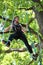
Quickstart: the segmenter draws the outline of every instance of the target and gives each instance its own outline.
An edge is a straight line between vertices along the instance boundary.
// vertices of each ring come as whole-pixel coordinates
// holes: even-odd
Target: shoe
[[[10,47],[10,42],[7,42],[6,46],[9,47]]]
[[[4,40],[2,40],[2,43],[6,45],[8,48],[10,46],[10,42],[8,40],[8,42]]]
[[[32,56],[33,60],[37,60],[38,54],[33,54]]]
[[[1,43],[6,44],[6,41],[4,40],[1,41],[3,42]]]

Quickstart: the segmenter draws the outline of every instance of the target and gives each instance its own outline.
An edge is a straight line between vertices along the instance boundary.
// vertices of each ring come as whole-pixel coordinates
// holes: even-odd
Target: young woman
[[[33,56],[37,57],[36,56],[36,54],[33,54],[32,47],[29,45],[25,35],[23,31],[24,31],[21,24],[19,22],[19,17],[17,16],[15,17],[14,18],[14,19],[11,25],[6,28],[5,28],[4,32],[6,32],[10,30],[12,28],[14,32],[14,33],[10,35],[8,41],[2,40],[3,43],[7,45],[6,46],[10,47],[8,46],[10,46],[10,42],[14,39],[16,40],[19,39],[23,41],[27,48],[30,53],[34,55]]]

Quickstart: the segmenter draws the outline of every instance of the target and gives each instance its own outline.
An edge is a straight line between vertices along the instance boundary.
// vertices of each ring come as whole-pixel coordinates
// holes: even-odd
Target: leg
[[[27,39],[26,38],[26,37],[22,31],[20,34],[20,38],[25,44],[30,53],[33,53],[32,48],[28,43]]]
[[[14,39],[18,39],[17,33],[13,33],[15,34],[11,34],[8,40],[9,41],[2,40],[2,42],[8,46],[10,46],[10,41],[12,41]]]
[[[32,48],[28,43],[27,39],[26,38],[26,37],[22,31],[20,34],[20,37],[19,37],[25,44],[27,48],[32,55],[33,60],[37,60],[38,54],[37,53],[35,54],[33,53]]]

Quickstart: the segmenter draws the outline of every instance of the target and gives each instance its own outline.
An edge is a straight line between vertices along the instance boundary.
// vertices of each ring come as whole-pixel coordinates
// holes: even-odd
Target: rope
[[[14,18],[14,11],[13,13],[13,17],[12,21],[10,25],[11,25],[11,27],[9,31],[8,39],[9,39],[10,33],[12,26]],[[9,41],[11,40],[6,40]],[[7,46],[7,43],[6,44]]]
[[[5,20],[2,31],[3,31],[2,38],[3,40],[4,38],[4,29],[6,22],[6,18]],[[5,11],[1,14],[4,15],[5,14],[7,9],[6,4],[5,5]],[[3,20],[3,15],[2,18]],[[3,24],[3,23],[2,22],[2,24]],[[1,41],[2,43],[2,40]]]
[[[42,65],[42,61],[41,54],[42,53],[41,44],[40,38],[38,33],[40,32],[37,32],[39,43],[39,48],[40,46],[39,53],[38,65]]]
[[[4,29],[6,22],[5,20],[5,22],[1,22],[0,26],[1,30],[2,33],[3,31],[2,36],[0,33],[0,37],[1,35],[2,37],[0,40],[1,42],[3,38],[4,40]]]
[[[0,32],[2,31],[3,27],[1,26],[3,26],[1,22],[0,25]],[[0,42],[1,40],[2,35],[0,34]]]

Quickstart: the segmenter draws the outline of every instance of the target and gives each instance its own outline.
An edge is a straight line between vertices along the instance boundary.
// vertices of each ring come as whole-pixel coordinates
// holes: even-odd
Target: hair
[[[14,19],[14,21],[17,17],[19,20],[19,16],[15,16]]]
[[[19,16],[15,16],[13,20],[13,24],[14,22],[14,21],[17,17],[19,20]]]

